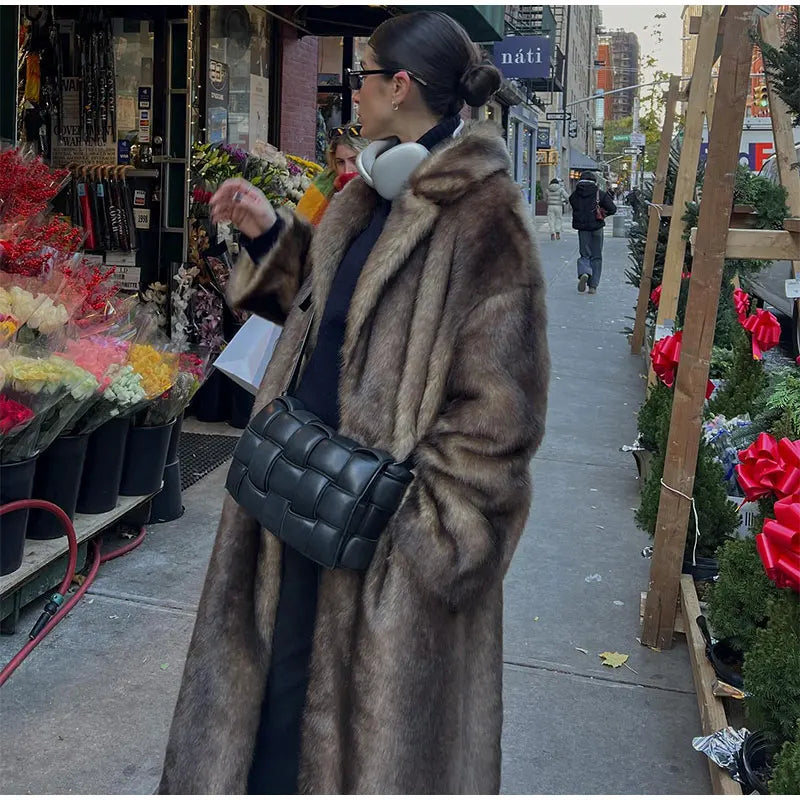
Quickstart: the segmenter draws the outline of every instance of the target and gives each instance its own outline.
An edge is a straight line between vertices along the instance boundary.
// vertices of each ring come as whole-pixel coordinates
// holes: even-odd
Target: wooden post
[[[682,562],[686,540],[701,431],[701,425],[720,290],[739,145],[738,132],[742,129],[749,79],[752,45],[749,37],[753,6],[728,6],[717,92],[716,123],[711,133],[705,175],[705,188],[698,224],[697,247],[695,254],[677,376],[656,529],[654,550],[641,639],[643,645],[665,649],[671,647]],[[702,98],[707,98],[707,86]]]
[[[649,210],[647,236],[640,283],[636,315],[631,342],[631,352],[635,355],[639,354],[643,345],[647,312],[652,283],[652,276],[657,247],[660,218],[659,210],[650,205]],[[679,76],[671,75],[666,99],[666,110],[653,186],[652,203],[658,205],[663,204],[672,138],[680,80]]]
[[[709,136],[712,127],[716,93],[716,88],[714,82],[713,75],[712,77],[709,91],[709,95],[706,107],[706,117]]]
[[[800,218],[800,170],[791,167],[798,161],[793,134],[791,112],[775,90],[774,84],[767,72],[766,79],[779,177],[781,183],[787,191],[787,203],[791,216]],[[775,13],[760,19],[760,32],[765,42],[777,48],[782,47],[779,21]],[[791,262],[794,278],[800,277],[800,260]]]
[[[702,16],[694,69],[692,76],[680,162],[673,202],[673,215],[670,226],[661,287],[661,294],[656,326],[656,341],[673,332],[687,244],[683,237],[683,217],[686,204],[693,199],[702,137],[703,122],[709,98],[711,76],[721,10],[721,6],[703,6]],[[655,383],[655,375],[651,366],[649,384]]]

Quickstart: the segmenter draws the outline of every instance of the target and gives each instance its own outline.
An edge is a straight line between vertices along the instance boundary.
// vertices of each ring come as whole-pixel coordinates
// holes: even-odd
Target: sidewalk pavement
[[[648,538],[634,527],[632,510],[639,500],[634,460],[618,449],[635,438],[635,414],[642,397],[641,361],[630,356],[622,330],[635,299],[632,288],[624,284],[625,240],[606,237],[604,277],[597,296],[576,293],[577,236],[568,228],[555,243],[537,222],[537,236],[549,290],[549,331],[553,368],[547,436],[532,465],[535,505],[506,582],[505,663],[504,793],[709,793],[705,758],[691,750],[691,738],[701,731],[686,647],[681,638],[670,652],[655,653],[637,644],[639,593],[647,584],[649,564],[639,555]],[[104,565],[90,592],[1,689],[0,726],[3,736],[0,783],[6,793],[153,793],[157,785],[166,737],[222,500],[225,464],[183,494],[187,514],[176,522],[151,526],[144,544],[130,555]],[[22,645],[41,608],[35,603],[24,615],[16,635],[0,639],[0,663],[6,663]],[[628,653],[630,669],[603,667],[598,654],[607,650]]]

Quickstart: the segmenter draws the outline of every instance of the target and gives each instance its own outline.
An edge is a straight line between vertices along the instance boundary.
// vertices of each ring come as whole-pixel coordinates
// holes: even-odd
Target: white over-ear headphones
[[[429,155],[429,150],[417,142],[400,143],[397,138],[373,141],[369,146],[358,155],[356,165],[358,171],[368,185],[376,190],[379,195],[387,200],[392,201],[405,189],[412,174]],[[452,137],[458,136],[464,127],[462,120]]]
[[[405,188],[412,173],[429,155],[428,149],[416,142],[400,144],[397,138],[374,141],[357,156],[356,168],[368,185],[376,190],[380,196],[389,201],[394,200]]]

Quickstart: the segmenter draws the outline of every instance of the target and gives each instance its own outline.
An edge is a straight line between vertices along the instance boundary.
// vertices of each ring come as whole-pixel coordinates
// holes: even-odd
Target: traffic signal
[[[754,89],[754,104],[762,108],[765,108],[769,106],[768,91],[766,85],[760,85]]]

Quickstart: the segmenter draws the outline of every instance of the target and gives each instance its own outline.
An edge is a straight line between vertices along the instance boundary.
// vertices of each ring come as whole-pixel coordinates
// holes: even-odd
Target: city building
[[[635,33],[618,29],[603,33],[600,37],[600,44],[606,48],[605,57],[601,56],[598,48],[598,61],[604,61],[603,70],[611,69],[611,75],[605,77],[605,82],[610,77],[611,89],[618,90],[628,86],[636,86],[639,82],[639,63],[640,51],[638,39]],[[627,91],[620,91],[605,98],[605,118],[615,120],[633,116],[635,99],[638,94],[638,89],[631,89]]]
[[[545,187],[552,177],[559,176],[568,187],[571,171],[583,169],[596,169],[599,165],[592,156],[594,151],[595,104],[590,99],[596,91],[595,62],[597,29],[600,23],[600,6],[571,6],[507,6],[507,18],[522,33],[547,36],[552,40],[553,62],[553,80],[537,89],[535,98],[543,107],[544,114],[540,116],[537,146],[538,183]],[[554,115],[567,111],[568,119],[553,119]]]

